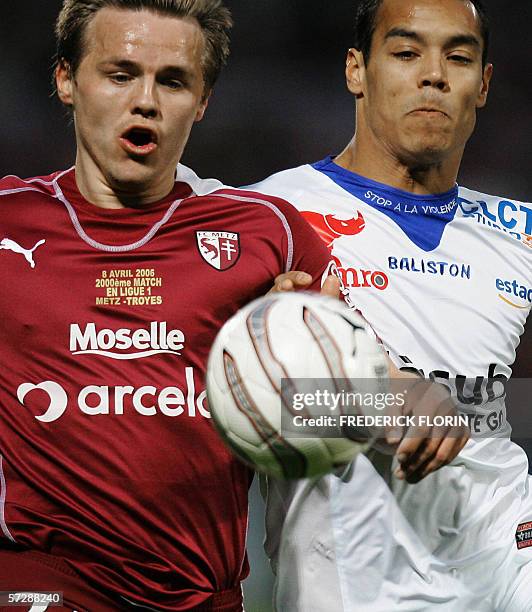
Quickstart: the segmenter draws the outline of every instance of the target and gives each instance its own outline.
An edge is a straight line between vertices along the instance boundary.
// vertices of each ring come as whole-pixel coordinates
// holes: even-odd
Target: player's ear
[[[198,122],[202,120],[207,109],[210,98],[212,94],[213,90],[211,88],[204,96],[197,111],[195,118],[195,122]]]
[[[486,64],[483,70],[483,73],[481,86],[477,100],[476,108],[481,108],[485,106],[489,90],[490,82],[492,77],[493,71],[493,64]]]
[[[348,51],[346,63],[346,79],[348,90],[357,97],[361,97],[363,94],[363,87],[365,72],[365,65],[363,55],[359,50],[352,48]]]
[[[55,71],[55,78],[57,94],[62,103],[68,106],[73,106],[72,75],[70,66],[65,60],[60,60],[57,65]]]

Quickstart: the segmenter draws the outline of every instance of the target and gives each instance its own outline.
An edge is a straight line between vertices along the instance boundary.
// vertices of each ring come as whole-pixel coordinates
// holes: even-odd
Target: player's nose
[[[147,118],[154,118],[158,116],[159,112],[159,103],[155,80],[147,77],[138,80],[137,85],[132,92],[131,109],[133,114],[137,114]]]
[[[431,54],[426,54],[420,63],[419,83],[418,84],[421,88],[428,87],[434,87],[442,91],[446,91],[449,87],[447,68],[444,56],[443,58],[440,53],[433,53]]]

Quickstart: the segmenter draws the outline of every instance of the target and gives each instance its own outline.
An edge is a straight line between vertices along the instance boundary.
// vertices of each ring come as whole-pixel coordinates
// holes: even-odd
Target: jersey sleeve
[[[319,291],[327,275],[331,273],[334,263],[328,250],[323,242],[311,226],[303,218],[297,210],[290,206],[287,211],[287,216],[292,230],[293,244],[293,256],[291,270],[303,271],[309,273],[313,279],[310,290]]]
[[[302,271],[311,274],[313,280],[310,286],[305,289],[319,292],[328,275],[336,275],[340,282],[340,294],[339,299],[344,301],[349,308],[355,308],[355,304],[350,297],[349,291],[345,286],[337,266],[338,260],[334,258],[325,243],[315,230],[303,217],[295,207],[283,200],[278,200],[285,203],[286,209],[285,213],[292,229],[293,250],[291,271]]]
[[[307,290],[319,291],[324,280],[334,266],[330,253],[320,238],[295,207],[288,201],[280,197],[246,189],[231,189],[218,190],[218,195],[235,197],[257,203],[264,204],[274,213],[269,219],[265,219],[264,232],[274,232],[277,238],[276,245],[279,250],[280,262],[281,266],[277,274],[293,271],[301,271],[310,274],[313,280]],[[271,219],[275,219],[274,223],[270,225]]]
[[[48,195],[55,195],[54,189],[52,185],[52,180],[61,173],[57,172],[51,175],[30,178],[28,179],[23,179],[14,175],[7,175],[0,178],[0,196],[8,196],[15,193],[26,192],[39,192]]]

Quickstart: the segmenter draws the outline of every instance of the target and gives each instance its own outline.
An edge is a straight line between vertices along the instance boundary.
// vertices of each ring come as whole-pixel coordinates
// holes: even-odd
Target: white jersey
[[[438,600],[438,585],[429,579],[435,557],[491,606],[491,610],[532,610],[532,589],[519,586],[532,558],[532,503],[529,499],[528,463],[525,453],[508,439],[509,431],[504,419],[504,406],[493,385],[509,378],[516,351],[532,302],[532,205],[459,187],[437,196],[417,196],[371,181],[341,168],[330,157],[318,163],[281,172],[256,185],[252,189],[285,198],[295,205],[328,245],[339,266],[351,303],[364,314],[398,367],[410,367],[438,381],[450,380],[461,407],[471,414],[472,439],[453,463],[413,486],[389,477],[393,497],[376,470],[387,476],[391,470],[373,459],[373,468],[363,456],[349,475],[325,477],[320,483],[270,484],[268,520],[271,528],[284,503],[285,524],[282,538],[271,529],[267,545],[278,569],[278,608],[326,610],[318,604],[304,609],[303,600],[318,602],[317,582],[302,584],[318,566],[311,553],[332,559],[342,610],[429,610],[446,600]],[[290,594],[296,567],[298,572],[298,598]],[[306,533],[304,522],[310,523],[308,514],[313,515],[314,533]],[[406,515],[416,534],[409,533],[401,522]],[[474,609],[463,601],[448,610]],[[319,542],[319,525],[325,526],[326,542]],[[403,574],[405,565],[415,568],[415,573]]]

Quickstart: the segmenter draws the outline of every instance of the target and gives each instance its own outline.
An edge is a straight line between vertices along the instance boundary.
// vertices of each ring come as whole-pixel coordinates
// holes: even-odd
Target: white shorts
[[[531,478],[528,474],[528,460],[523,450],[509,439],[470,440],[458,457],[448,466],[436,472],[414,486],[395,479],[390,482],[401,509],[428,550],[449,567],[455,569],[458,577],[482,598],[489,598],[495,612],[528,612],[532,610],[532,523],[532,501]],[[519,539],[515,534],[521,524]]]
[[[318,480],[291,482],[269,481],[267,495],[267,533],[266,548],[276,575],[275,596],[275,609],[281,612],[423,612],[435,609],[442,612],[493,612],[487,603],[478,601],[476,595],[446,566],[430,555],[402,514],[388,487],[365,456],[359,456],[351,468],[342,477],[330,476]]]
[[[391,473],[391,462],[367,458],[361,455],[345,474],[311,481],[270,482],[267,498],[267,550],[277,577],[275,593],[276,608],[281,612],[387,612],[393,611],[416,612],[435,610],[445,612],[532,612],[532,546],[518,549],[515,537],[518,525],[532,521],[532,500],[526,454],[517,446],[504,438],[470,442],[454,462],[414,486],[390,478],[397,501],[375,467],[384,475]]]

